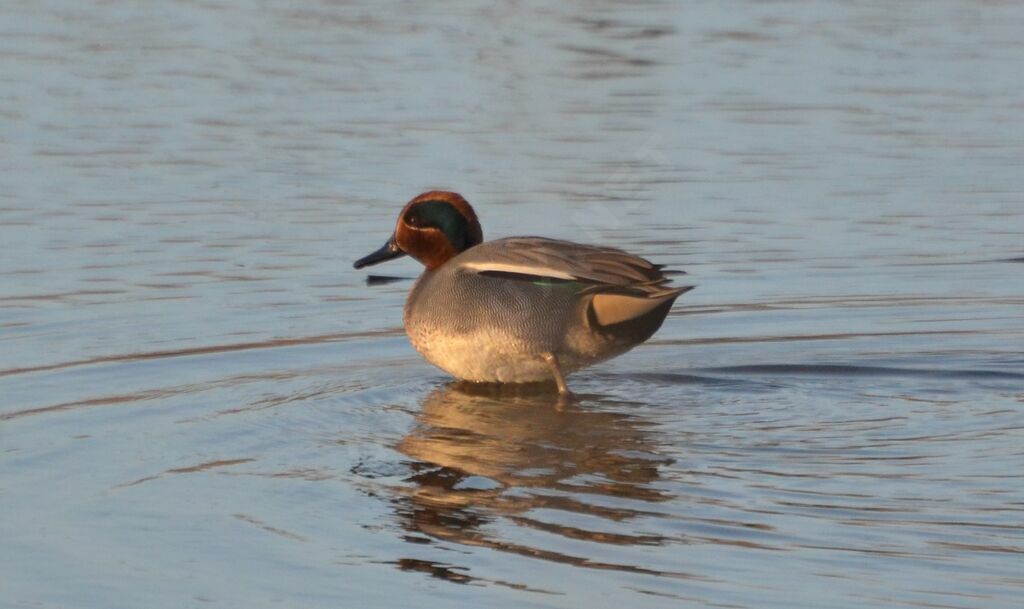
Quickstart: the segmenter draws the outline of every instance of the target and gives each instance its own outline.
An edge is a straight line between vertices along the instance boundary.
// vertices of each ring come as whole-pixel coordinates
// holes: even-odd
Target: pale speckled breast
[[[405,306],[405,328],[412,344],[427,360],[458,378],[479,381],[520,382],[548,379],[552,375],[540,356],[543,352],[566,353],[571,335],[582,330],[581,300],[575,291],[564,286],[542,286],[525,282],[496,279],[461,270],[449,263],[434,271],[424,273],[411,290]]]
[[[551,379],[550,369],[540,357],[547,351],[558,355],[563,369],[569,372],[614,354],[603,352],[607,346],[601,338],[592,334],[586,326],[584,309],[586,302],[572,285],[544,285],[486,277],[464,270],[450,262],[437,270],[424,273],[415,284],[407,299],[404,317],[406,331],[414,347],[430,362],[458,378],[477,381],[522,382]]]

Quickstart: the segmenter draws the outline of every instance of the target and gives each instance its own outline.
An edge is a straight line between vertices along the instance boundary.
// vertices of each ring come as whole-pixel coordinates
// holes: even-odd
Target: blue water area
[[[20,609],[238,607],[707,608],[1018,607],[1024,595],[1024,95],[1020,77],[1024,5],[970,0],[722,2],[446,3],[203,0],[142,5],[48,0],[4,7],[0,35],[0,606]],[[350,263],[384,243],[404,202],[432,188],[458,190],[476,206],[486,237],[541,235],[620,247],[689,274],[676,279],[698,287],[680,298],[658,335],[634,351],[568,378],[577,400],[562,403],[548,389],[457,384],[414,352],[402,330],[402,303],[421,267],[409,258],[359,272]]]

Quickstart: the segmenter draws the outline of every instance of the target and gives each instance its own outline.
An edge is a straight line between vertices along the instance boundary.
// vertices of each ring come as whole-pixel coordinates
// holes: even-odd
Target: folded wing
[[[586,245],[565,241],[536,237],[513,237],[485,243],[466,252],[460,264],[462,269],[485,276],[510,280],[571,285],[582,295],[593,295],[590,306],[594,321],[604,327],[638,319],[671,301],[695,286],[670,286],[662,266],[619,249]]]

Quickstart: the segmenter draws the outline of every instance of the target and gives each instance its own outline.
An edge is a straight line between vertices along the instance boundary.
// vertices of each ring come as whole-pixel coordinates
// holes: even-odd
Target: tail
[[[664,313],[658,321],[658,326],[673,302],[682,294],[692,290],[695,286],[670,287],[653,285],[637,289],[602,292],[594,295],[590,305],[590,311],[593,321],[602,326],[606,326],[639,321],[655,312],[663,309]]]

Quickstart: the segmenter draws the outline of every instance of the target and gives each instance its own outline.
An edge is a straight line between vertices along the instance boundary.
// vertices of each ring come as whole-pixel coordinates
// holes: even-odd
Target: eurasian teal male
[[[413,346],[433,364],[459,379],[477,382],[521,383],[554,380],[561,394],[569,394],[564,375],[624,353],[649,338],[659,329],[676,298],[694,286],[670,287],[661,266],[618,249],[536,237],[510,237],[484,243],[480,224],[473,209],[460,194],[434,190],[415,197],[401,210],[394,233],[383,247],[354,263],[357,269],[409,254],[426,267],[408,295],[404,311],[404,326]]]

